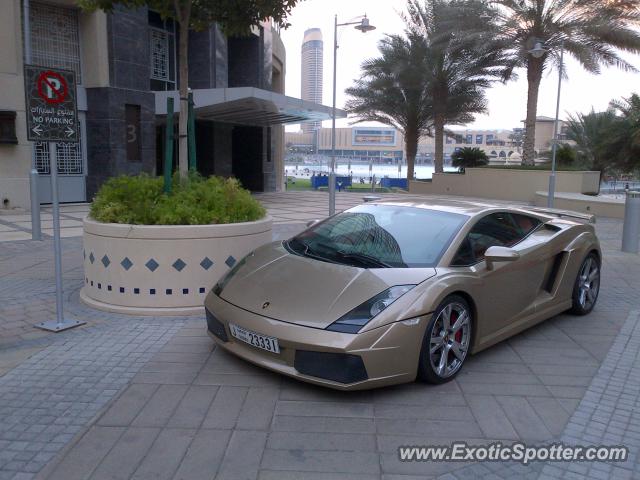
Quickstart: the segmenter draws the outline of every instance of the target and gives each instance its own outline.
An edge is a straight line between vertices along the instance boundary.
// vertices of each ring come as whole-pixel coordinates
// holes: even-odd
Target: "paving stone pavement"
[[[551,479],[572,479],[577,477],[593,479],[631,479],[640,477],[640,312],[635,311],[630,314],[578,407],[572,416],[561,438],[562,443],[573,445],[623,445],[628,447],[630,452],[629,459],[625,462],[614,462],[604,463],[594,462],[551,464],[545,465],[540,478]]]
[[[117,394],[184,323],[183,319],[112,318],[110,323],[65,333],[0,378],[0,479],[29,478],[42,469],[58,451],[73,439],[113,397]]]
[[[26,323],[10,342],[0,344],[0,376],[4,351],[28,352],[0,378],[0,479],[34,477],[45,479],[130,478],[311,479],[532,478],[548,474],[548,466],[488,463],[410,463],[398,461],[397,450],[400,445],[439,445],[462,439],[472,444],[521,441],[537,445],[561,439],[589,404],[589,393],[598,383],[612,353],[622,348],[618,341],[636,321],[630,313],[639,309],[640,256],[619,253],[621,222],[602,218],[596,226],[604,248],[602,290],[597,308],[588,317],[558,316],[469,359],[457,380],[438,387],[415,383],[366,392],[334,392],[294,381],[248,364],[215,348],[200,318],[140,319],[96,312],[80,305],[76,294],[82,280],[80,239],[64,239],[68,312],[76,318],[90,319],[89,326],[56,335],[28,336],[29,330],[46,308],[34,300],[38,297],[52,299],[50,245],[35,251],[29,242],[6,242],[0,248],[0,279],[0,312],[0,329],[6,315],[5,304],[20,306],[14,317]],[[276,238],[285,238],[301,229],[308,216],[276,225]],[[626,429],[614,432],[634,440],[635,426],[631,420]],[[286,198],[272,195],[271,205],[280,201],[289,210],[294,195]],[[311,218],[323,209],[325,197],[317,196],[315,210],[308,212]],[[624,400],[635,393],[611,391]],[[565,478],[582,478],[569,471]],[[637,379],[629,372],[626,381]]]

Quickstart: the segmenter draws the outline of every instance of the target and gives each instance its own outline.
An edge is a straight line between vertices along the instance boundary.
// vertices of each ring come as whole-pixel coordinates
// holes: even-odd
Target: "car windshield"
[[[358,206],[330,218],[314,226],[289,240],[285,245],[296,254],[312,257],[320,260],[368,268],[418,268],[435,266],[455,235],[468,218],[464,215],[422,208],[409,207],[397,205],[372,204]]]

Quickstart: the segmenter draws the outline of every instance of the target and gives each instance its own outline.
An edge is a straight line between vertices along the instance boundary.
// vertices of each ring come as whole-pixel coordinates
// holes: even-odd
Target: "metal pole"
[[[33,145],[31,146],[32,156],[32,170],[30,173],[30,198],[32,240],[42,240],[41,231],[40,206],[38,195],[38,175],[35,169],[35,158],[33,154]],[[32,58],[32,54],[30,32],[30,0],[23,0],[23,25],[24,39],[23,43],[24,47],[24,58],[26,64],[31,64]]]
[[[640,192],[634,191],[628,191],[626,195],[624,221],[622,239],[622,252],[638,253],[640,240]]]
[[[52,196],[53,216],[54,249],[55,263],[56,299],[57,323],[62,325],[63,321],[63,288],[62,277],[61,254],[59,211],[58,185],[57,178],[57,146],[55,142],[49,142],[50,160],[50,176]]]
[[[45,321],[35,326],[48,331],[57,332],[69,329],[86,323],[85,321],[69,320],[64,320],[63,303],[63,283],[62,274],[60,229],[59,206],[57,173],[57,148],[55,142],[49,142],[50,162],[50,177],[52,197],[52,209],[54,241],[54,257],[56,292],[56,321]]]
[[[189,91],[188,98],[188,144],[189,150],[188,154],[189,164],[189,171],[196,171],[196,149],[195,126],[194,104],[193,97],[193,93]]]
[[[32,55],[31,51],[30,30],[30,0],[23,0],[23,16],[24,46],[24,58],[26,64],[31,64]]]
[[[554,127],[554,133],[553,137],[554,141],[552,149],[552,167],[549,179],[549,185],[547,203],[548,208],[554,208],[554,201],[556,177],[556,159],[558,139],[559,110],[560,106],[562,80],[563,70],[564,42],[562,42],[561,49],[559,73],[558,83],[557,100],[556,113]]]
[[[167,97],[167,114],[166,121],[165,144],[164,175],[164,192],[168,194],[171,192],[171,187],[173,164],[173,143],[174,139],[173,130],[174,104],[174,99],[171,97]]]
[[[38,180],[38,172],[35,168],[30,171],[30,191],[31,209],[32,231],[32,240],[42,240],[41,232],[40,209],[40,202],[39,202],[37,186]]]
[[[336,129],[335,125],[336,113],[336,82],[337,74],[336,70],[337,66],[337,51],[338,47],[337,38],[337,30],[338,26],[337,15],[334,15],[334,47],[333,70],[333,93],[332,116],[332,149],[330,170],[329,179],[329,214],[330,216],[335,214],[335,203],[336,199],[335,186],[335,159]]]

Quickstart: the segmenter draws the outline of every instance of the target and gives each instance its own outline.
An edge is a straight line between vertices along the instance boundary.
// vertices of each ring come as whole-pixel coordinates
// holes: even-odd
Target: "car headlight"
[[[220,279],[216,284],[213,289],[214,294],[219,296],[223,290],[229,282],[237,272],[246,262],[248,258],[255,253],[252,252],[246,256],[239,261],[224,275]]]
[[[403,295],[416,286],[414,285],[402,285],[392,287],[366,301],[327,327],[327,330],[346,333],[356,333],[372,319]]]

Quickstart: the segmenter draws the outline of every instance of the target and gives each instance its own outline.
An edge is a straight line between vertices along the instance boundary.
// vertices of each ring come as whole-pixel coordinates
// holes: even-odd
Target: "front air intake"
[[[228,337],[224,326],[209,310],[205,308],[206,313],[207,325],[209,331],[218,338],[224,342],[228,342]]]
[[[368,378],[367,372],[361,357],[356,355],[348,354],[297,350],[295,356],[294,366],[296,370],[302,374],[325,379],[345,384],[353,383],[365,380]]]

